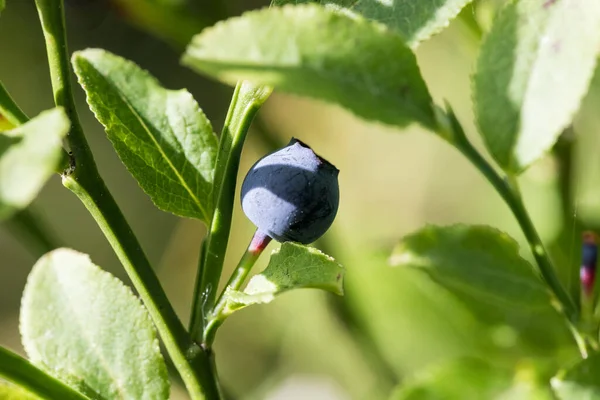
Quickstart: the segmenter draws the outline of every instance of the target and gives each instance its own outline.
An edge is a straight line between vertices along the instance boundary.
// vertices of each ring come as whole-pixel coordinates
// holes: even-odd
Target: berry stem
[[[209,348],[212,344],[214,340],[216,331],[223,322],[226,317],[224,313],[227,303],[226,294],[228,290],[239,290],[243,284],[252,268],[264,250],[271,241],[271,237],[257,229],[248,247],[231,276],[225,288],[221,293],[212,312],[209,317],[203,340],[203,346]]]
[[[215,206],[209,230],[199,264],[190,321],[190,332],[195,341],[199,343],[203,341],[204,331],[214,305],[221,275],[231,227],[237,177],[242,148],[251,123],[254,117],[271,92],[270,88],[256,85],[242,81],[236,86],[220,139],[219,148],[217,158],[213,191],[214,195],[213,199]]]

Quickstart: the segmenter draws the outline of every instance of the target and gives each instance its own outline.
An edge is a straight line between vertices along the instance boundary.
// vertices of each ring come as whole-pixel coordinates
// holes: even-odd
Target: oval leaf
[[[94,265],[87,255],[68,249],[58,249],[45,255],[37,262],[29,276],[22,300],[20,326],[24,348],[32,361],[46,369],[52,374],[93,398],[110,399],[167,399],[169,395],[169,383],[166,366],[161,355],[155,329],[147,312],[129,288],[113,276]]]
[[[510,2],[500,13],[482,47],[474,80],[474,99],[477,122],[490,152],[504,170],[515,173],[520,172],[539,158],[553,146],[561,132],[571,121],[587,89],[595,67],[600,48],[600,2],[584,2],[577,0],[523,0]]]
[[[470,0],[397,0],[390,2],[375,0],[274,0],[273,5],[298,4],[313,2],[321,4],[334,10],[340,9],[344,12],[356,12],[367,18],[381,22],[391,29],[396,31],[404,37],[407,44],[414,49],[423,41],[428,39],[448,26],[450,21],[455,18],[463,7],[472,1]]]
[[[217,139],[208,120],[190,94],[184,90],[173,91],[162,88],[156,79],[133,63],[101,49],[88,49],[74,54],[73,59],[74,70],[87,96],[87,101],[99,122],[104,126],[109,138],[122,161],[157,207],[180,216],[198,218],[209,224],[212,214],[212,199],[211,195],[217,146]]]
[[[227,303],[225,315],[249,305],[271,302],[278,295],[288,290],[304,288],[313,288],[325,290],[339,295],[343,295],[343,284],[344,268],[331,257],[314,248],[291,242],[284,242],[281,247],[272,253],[269,263],[263,272],[252,277],[244,291],[227,290],[225,294]]]
[[[56,108],[42,113],[25,124],[7,132],[0,132],[0,220],[5,219],[17,210],[24,208],[35,198],[43,186],[59,165],[62,153],[62,139],[68,132],[70,123],[62,108]]]
[[[296,6],[290,5],[250,12],[207,29],[193,39],[183,58],[183,63],[197,70],[232,85],[240,79],[246,79],[254,83],[273,87],[285,92],[311,97],[339,104],[363,118],[403,127],[414,120],[429,128],[435,127],[432,100],[420,74],[414,55],[400,37],[376,23],[360,18],[333,12],[314,4]]]
[[[426,272],[436,281],[452,291],[465,293],[478,299],[490,303],[515,306],[531,309],[550,307],[550,295],[546,287],[535,274],[531,265],[519,255],[517,243],[506,234],[489,227],[480,226],[455,225],[447,227],[430,226],[406,237],[397,245],[390,259],[391,265],[418,268]]]
[[[551,382],[558,399],[563,400],[585,399],[586,400],[600,400],[600,381],[598,378],[600,375],[600,354],[596,353],[591,355],[588,359],[584,360],[553,378]]]

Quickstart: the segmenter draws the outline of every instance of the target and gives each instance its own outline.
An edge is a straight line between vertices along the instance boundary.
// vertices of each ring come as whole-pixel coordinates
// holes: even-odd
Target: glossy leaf
[[[25,124],[7,132],[0,132],[0,220],[7,218],[14,212],[27,206],[37,195],[48,179],[58,167],[62,154],[62,140],[68,132],[70,123],[62,108],[56,108],[42,113]]]
[[[420,74],[414,55],[400,37],[379,24],[360,18],[333,12],[315,4],[290,5],[250,12],[218,24],[194,37],[183,58],[183,63],[201,72],[233,85],[241,78],[289,93],[311,97],[341,105],[362,118],[402,127],[414,121],[430,128],[435,126],[432,100]]]
[[[450,290],[459,293],[464,293],[482,301],[493,304],[511,305],[531,310],[550,307],[550,294],[542,282],[535,274],[532,266],[520,256],[517,243],[506,234],[490,227],[479,226],[455,225],[446,227],[429,226],[404,238],[394,250],[390,259],[391,265],[416,268],[424,271],[433,279]]]
[[[304,288],[313,288],[325,290],[338,295],[343,295],[343,284],[344,268],[331,257],[314,248],[291,242],[284,242],[281,247],[272,253],[269,263],[263,272],[252,278],[243,292],[228,290],[225,295],[227,300],[225,315],[252,304],[269,303],[278,295],[289,290]]]
[[[122,161],[158,208],[181,216],[197,218],[209,223],[212,213],[212,186],[217,146],[217,140],[209,121],[200,109],[190,93],[184,90],[173,91],[164,89],[150,74],[129,61],[101,49],[89,49],[73,54],[73,64],[80,83],[86,92],[88,104],[98,119],[104,126],[109,138]]]
[[[452,361],[429,369],[411,380],[409,379],[391,396],[390,400],[478,400],[482,399],[493,400],[553,400],[548,389],[526,380],[521,381],[515,380],[511,371],[495,367],[481,360],[467,358]]]
[[[340,9],[344,12],[355,12],[367,18],[375,20],[384,24],[389,28],[396,31],[404,37],[408,45],[412,48],[416,48],[420,42],[426,40],[446,27],[452,19],[456,17],[462,8],[472,0],[422,0],[418,1],[410,0],[383,1],[377,0],[276,0],[272,3],[276,5],[309,3],[310,2],[319,3],[333,10]]]
[[[591,354],[588,359],[581,361],[572,367],[561,373],[557,377],[553,378],[551,382],[558,399],[563,400],[585,399],[586,400],[596,400],[600,399],[600,381],[598,378],[600,375],[600,354]]]
[[[5,400],[40,400],[40,398],[30,393],[19,387],[6,384],[0,383],[0,399]]]
[[[503,169],[512,172],[520,172],[542,156],[553,146],[563,129],[569,125],[585,94],[593,74],[600,48],[600,2],[583,2],[576,0],[522,0],[511,2],[501,11],[481,49],[474,81],[474,97],[476,117],[481,133],[490,152]]]
[[[31,360],[49,372],[92,398],[109,399],[167,399],[169,395],[169,383],[166,366],[161,355],[157,335],[148,313],[129,288],[113,276],[94,265],[87,255],[68,249],[57,249],[40,258],[29,276],[22,300],[20,327],[24,347]]]

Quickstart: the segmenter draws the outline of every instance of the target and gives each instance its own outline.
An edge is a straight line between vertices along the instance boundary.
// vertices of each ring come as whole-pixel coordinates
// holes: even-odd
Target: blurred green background
[[[509,210],[478,172],[456,151],[434,135],[414,125],[404,132],[361,121],[336,106],[275,93],[265,105],[244,149],[240,179],[259,156],[271,150],[274,143],[286,143],[292,135],[303,140],[340,169],[341,204],[336,221],[320,246],[347,267],[344,299],[307,289],[287,294],[270,305],[252,307],[233,316],[221,329],[216,342],[218,369],[227,392],[239,399],[384,399],[395,385],[445,361],[465,356],[483,357],[510,371],[525,371],[526,380],[546,380],[561,362],[568,362],[576,355],[572,341],[557,315],[529,315],[527,310],[497,310],[450,295],[419,272],[388,267],[387,258],[396,240],[426,224],[478,223],[492,225],[510,233],[522,243],[522,237]],[[166,88],[188,88],[219,131],[232,89],[201,77],[178,64],[179,55],[190,36],[218,19],[267,4],[259,1],[173,0],[66,0],[66,10],[70,51],[99,46],[132,60],[155,75]],[[550,247],[565,283],[575,287],[579,241],[573,219],[575,214],[585,227],[600,225],[598,138],[595,134],[600,77],[595,79],[569,136],[562,139],[559,150],[539,162],[521,178],[529,209],[543,238]],[[188,320],[199,244],[206,230],[198,221],[180,219],[156,209],[124,168],[87,106],[79,86],[75,84],[80,116],[101,172],[148,254],[181,318]],[[418,47],[417,57],[427,84],[438,104],[449,100],[473,140],[482,147],[472,121],[470,81],[482,32],[488,29],[500,1],[486,0],[467,6],[445,31]],[[0,20],[0,79],[30,117],[53,105],[44,44],[33,0],[9,0]],[[32,207],[64,245],[89,254],[94,262],[126,281],[127,277],[102,234],[79,201],[53,177]],[[18,332],[19,299],[31,267],[40,255],[10,222],[0,227],[0,344],[22,353]],[[225,270],[232,270],[254,231],[237,202]],[[172,399],[186,398],[184,390],[174,384]],[[522,255],[530,257],[526,245]]]

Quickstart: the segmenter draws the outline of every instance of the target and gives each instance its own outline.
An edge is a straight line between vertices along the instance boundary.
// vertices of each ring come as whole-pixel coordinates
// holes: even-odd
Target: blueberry
[[[323,235],[331,225],[337,213],[339,201],[338,169],[330,163],[313,152],[309,146],[293,137],[287,146],[264,157],[254,164],[246,176],[242,185],[241,194],[242,208],[247,217],[263,232],[280,242],[293,241],[305,244],[313,242]]]

